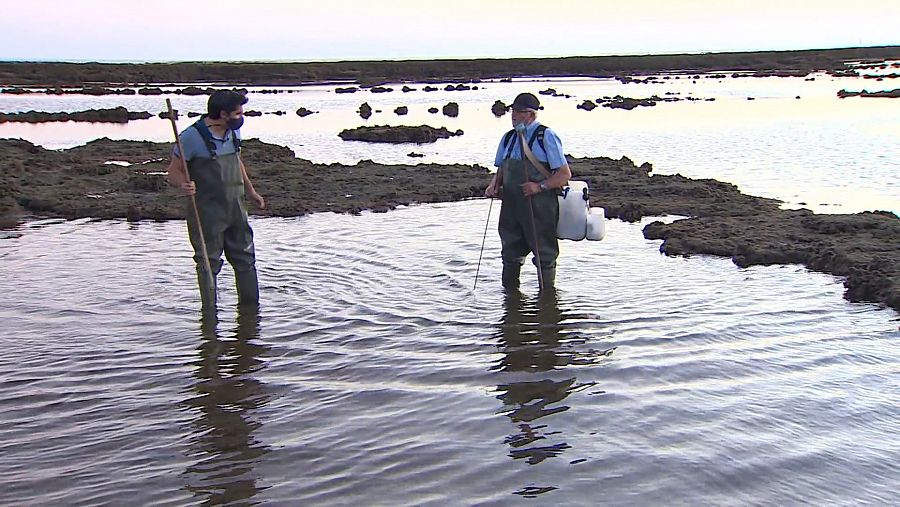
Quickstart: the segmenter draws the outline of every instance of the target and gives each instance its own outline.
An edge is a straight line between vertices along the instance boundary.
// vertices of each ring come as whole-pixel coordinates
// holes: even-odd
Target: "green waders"
[[[520,271],[526,257],[530,253],[537,252],[540,258],[540,266],[536,257],[532,260],[540,271],[545,287],[553,287],[555,278],[555,267],[559,251],[557,233],[559,207],[556,193],[551,191],[541,192],[532,196],[530,200],[533,208],[534,228],[531,219],[532,215],[529,206],[529,198],[524,195],[521,186],[526,181],[539,182],[546,178],[526,160],[506,159],[502,165],[502,203],[498,229],[501,241],[503,266],[502,281],[504,288],[511,289],[518,288]]]
[[[188,229],[190,241],[194,249],[199,288],[204,312],[216,310],[216,278],[222,266],[222,252],[234,269],[240,305],[257,305],[259,298],[258,283],[255,265],[255,253],[252,230],[248,222],[247,213],[243,199],[244,192],[243,179],[238,155],[234,153],[211,158],[196,158],[189,162],[190,177],[196,182],[197,192],[195,196],[212,273],[212,278],[205,273],[201,243],[193,213],[188,213]]]

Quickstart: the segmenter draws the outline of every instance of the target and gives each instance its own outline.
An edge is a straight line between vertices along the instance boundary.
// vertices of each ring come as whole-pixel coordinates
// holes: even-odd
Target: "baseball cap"
[[[535,95],[525,92],[527,93],[521,93],[516,96],[512,105],[512,109],[517,111],[530,110],[534,110],[536,111],[542,109],[542,108],[538,99]]]

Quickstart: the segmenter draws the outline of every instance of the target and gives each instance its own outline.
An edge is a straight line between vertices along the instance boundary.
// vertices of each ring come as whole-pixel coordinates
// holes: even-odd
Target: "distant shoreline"
[[[276,59],[261,58],[228,60],[227,63],[250,64],[285,64],[374,62],[423,62],[469,60],[507,60],[530,59],[559,59],[577,57],[631,57],[722,54],[755,53],[805,51],[833,51],[837,50],[879,48],[896,46],[893,44],[877,44],[868,46],[856,45],[825,47],[812,47],[749,49],[745,48],[690,50],[618,52],[599,54],[542,54],[480,55],[445,55],[430,57],[392,57],[379,59],[344,57],[293,59],[280,58]],[[202,60],[174,59],[74,59],[59,58],[53,59],[27,58],[0,58],[0,63],[70,63],[79,64],[90,63],[113,64],[136,64],[141,65],[152,64],[197,63],[224,63],[227,61],[211,59]]]
[[[849,70],[846,62],[900,60],[900,45],[871,47],[778,51],[700,53],[542,58],[403,60],[368,61],[288,62],[198,62],[138,63],[0,62],[0,86],[46,86],[137,85],[169,83],[226,83],[232,85],[266,86],[291,86],[332,81],[355,82],[364,85],[405,81],[428,82],[469,81],[525,77],[610,77],[668,72],[748,72],[800,76],[819,71],[840,72]]]

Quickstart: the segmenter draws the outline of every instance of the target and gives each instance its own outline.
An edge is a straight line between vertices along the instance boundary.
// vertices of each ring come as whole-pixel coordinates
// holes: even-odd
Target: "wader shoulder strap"
[[[528,142],[528,147],[533,147],[536,140],[544,153],[546,153],[544,142],[544,133],[548,127],[544,125],[539,125],[531,136]],[[506,149],[504,160],[510,157],[515,144],[515,142],[511,142],[513,139],[516,133],[515,129],[512,129],[504,135],[503,145]]]
[[[237,135],[235,131],[232,131],[232,143],[234,147],[235,153],[239,154],[239,153],[241,149],[241,140]]]
[[[544,141],[544,134],[548,127],[544,125],[539,125],[536,130],[532,135],[529,141],[528,146],[533,149],[534,143],[536,139],[542,151],[546,152]]]
[[[503,158],[503,161],[507,159],[511,156],[512,150],[515,144],[513,140],[516,132],[514,128],[504,135],[503,145],[506,149],[506,152]]]
[[[537,160],[537,159],[528,145],[524,141],[524,134],[519,134],[519,138],[522,143],[524,153],[526,157],[529,161],[545,178],[549,179],[551,176],[550,174],[541,162]]]
[[[204,121],[208,115],[204,115],[192,125],[198,132],[204,141],[209,153],[209,158],[213,159],[217,158],[216,152],[216,148],[211,131]],[[232,143],[236,154],[239,153],[241,148],[241,141],[233,130],[232,133]]]
[[[203,115],[192,125],[198,132],[203,140],[205,145],[207,148],[210,159],[216,159],[215,144],[213,141],[211,132],[205,122],[206,115]]]
[[[542,151],[547,154],[547,150],[544,146],[544,131],[548,129],[546,125],[538,125],[538,129],[535,131],[534,135],[537,139]],[[528,146],[534,146],[534,140],[528,143]]]

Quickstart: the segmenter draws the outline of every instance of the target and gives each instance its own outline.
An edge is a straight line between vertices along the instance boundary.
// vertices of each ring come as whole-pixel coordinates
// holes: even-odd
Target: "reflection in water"
[[[895,398],[900,357],[896,314],[842,300],[840,281],[796,266],[738,269],[727,259],[674,260],[661,257],[641,236],[641,225],[610,221],[612,243],[600,248],[568,242],[558,305],[539,308],[530,289],[523,302],[513,299],[504,319],[503,298],[487,289],[475,299],[455,282],[471,274],[472,236],[481,235],[488,203],[469,202],[399,209],[389,214],[314,214],[302,220],[268,218],[255,221],[267,243],[270,297],[259,324],[243,317],[239,334],[232,309],[201,340],[198,322],[183,332],[194,282],[184,270],[183,223],[140,222],[137,235],[125,223],[43,220],[21,226],[22,239],[0,242],[0,291],[9,295],[0,305],[3,339],[17,345],[2,347],[0,390],[0,505],[110,504],[195,505],[256,495],[230,504],[297,505],[425,505],[525,504],[523,497],[536,494],[540,505],[786,504],[800,498],[819,505],[891,504],[897,497],[900,415]],[[534,465],[510,452],[565,443],[571,447]],[[578,377],[568,390],[528,392],[526,382],[559,382]],[[534,411],[538,419],[525,420],[523,406],[557,398]],[[615,345],[628,355],[613,363],[602,351]],[[277,262],[283,255],[317,262]],[[578,391],[589,380],[599,385]],[[123,402],[122,391],[138,403]]]
[[[252,435],[262,424],[253,418],[253,412],[266,404],[270,399],[263,384],[252,376],[265,365],[258,357],[267,351],[267,347],[253,342],[259,335],[259,315],[257,309],[242,309],[238,312],[236,333],[232,339],[222,339],[219,335],[216,317],[206,318],[201,322],[203,341],[198,349],[200,356],[196,363],[194,395],[184,402],[193,409],[199,409],[191,434],[197,436],[191,441],[192,452],[190,457],[196,461],[185,472],[187,488],[206,504],[219,504],[250,499],[260,491],[253,470],[254,464],[269,448]]]
[[[558,373],[564,368],[570,370],[578,366],[595,364],[612,353],[614,348],[601,351],[583,349],[584,340],[567,330],[562,321],[582,319],[586,317],[569,312],[564,313],[556,289],[549,289],[533,299],[526,299],[519,290],[506,294],[504,318],[499,328],[500,347],[504,354],[493,370],[509,373],[522,380],[499,385],[497,398],[504,402],[502,411],[515,425],[518,431],[507,436],[503,442],[510,446],[509,456],[516,460],[523,459],[530,465],[536,465],[560,455],[570,448],[562,431],[554,431],[549,424],[551,416],[569,411],[570,407],[561,403],[572,393],[595,386],[595,382],[577,383],[574,376]],[[559,488],[554,485],[527,485],[512,493],[530,499]]]
[[[563,350],[562,314],[555,290],[543,292],[535,301],[527,301],[519,291],[511,291],[505,298],[505,312],[500,331],[501,345],[504,355],[495,369],[507,372],[525,371],[530,372],[545,372],[566,366],[572,362],[574,355]],[[559,405],[573,389],[576,378],[572,377],[561,381],[545,378],[511,383],[498,386],[499,398],[504,404],[503,412],[517,425],[518,432],[507,437],[505,442],[511,446],[510,456],[516,459],[527,459],[529,464],[537,464],[548,458],[557,456],[570,447],[563,439],[559,432],[549,431],[547,424],[534,424],[538,419],[568,410],[569,406]]]

